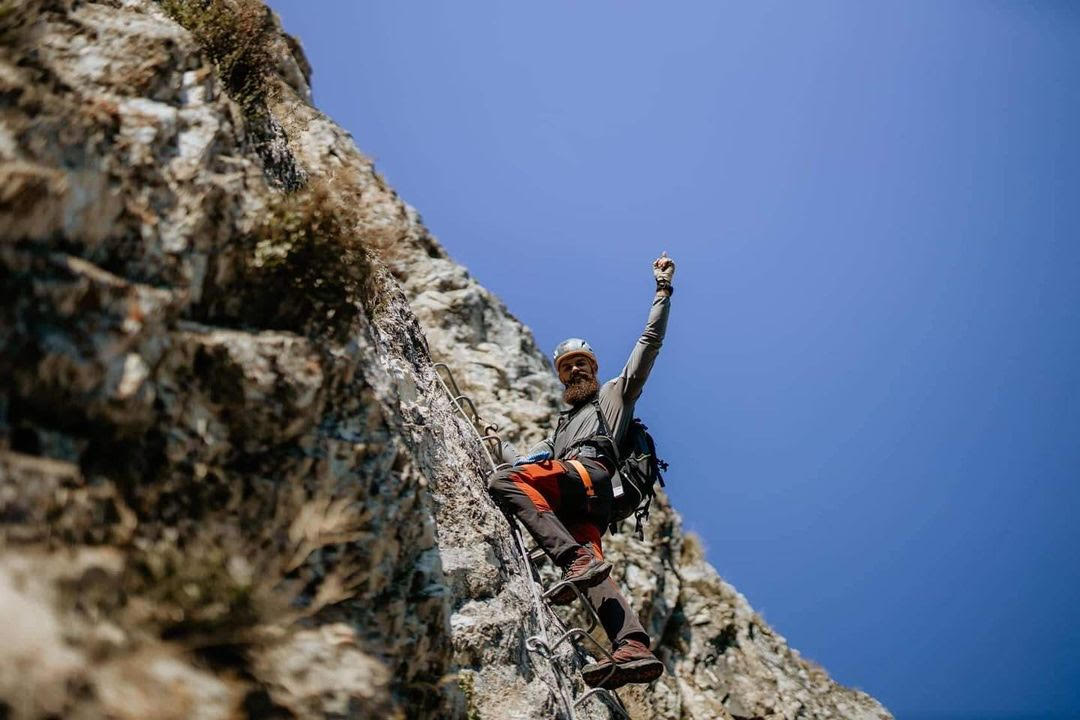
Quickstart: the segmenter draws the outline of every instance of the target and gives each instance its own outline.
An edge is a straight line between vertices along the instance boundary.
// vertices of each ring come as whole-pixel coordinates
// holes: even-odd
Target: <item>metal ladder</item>
[[[585,662],[585,653],[576,642],[587,639],[596,650],[594,654],[604,656],[613,664],[604,680],[615,672],[614,660],[610,652],[592,637],[591,632],[601,625],[598,615],[579,588],[569,581],[560,581],[547,590],[543,590],[538,567],[531,552],[526,549],[520,526],[514,518],[504,512],[510,526],[513,541],[530,576],[528,582],[537,629],[536,633],[526,638],[527,653],[545,659],[555,682],[548,682],[539,671],[536,676],[542,679],[562,705],[569,720],[576,720],[575,708],[592,698],[601,701],[607,708],[626,720],[633,720],[615,692],[599,687],[590,689],[575,698],[571,698],[573,682],[563,670],[556,651],[567,642],[571,648],[575,659],[580,663]],[[444,363],[434,363],[435,375],[449,397],[452,405],[469,424],[480,444],[494,472],[508,465],[496,463],[494,457],[501,457],[501,441],[496,424],[484,424],[473,401],[461,391],[449,366]],[[587,612],[588,628],[568,627],[545,600],[564,586],[569,586]],[[556,635],[553,642],[545,620],[549,621]],[[440,373],[441,369],[445,374],[445,380]]]

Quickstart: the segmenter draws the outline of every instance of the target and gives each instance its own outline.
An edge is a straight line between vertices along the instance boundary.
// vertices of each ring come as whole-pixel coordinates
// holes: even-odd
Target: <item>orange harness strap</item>
[[[591,478],[587,470],[583,464],[576,460],[568,460],[566,462],[573,466],[581,478],[585,488],[587,497],[592,498],[596,497]]]

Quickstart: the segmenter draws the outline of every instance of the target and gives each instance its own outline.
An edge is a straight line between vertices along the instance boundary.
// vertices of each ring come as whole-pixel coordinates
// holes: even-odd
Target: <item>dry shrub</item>
[[[401,237],[400,226],[365,215],[365,202],[349,195],[350,182],[338,183],[339,189],[331,190],[326,181],[309,181],[291,158],[283,128],[267,110],[267,95],[271,90],[279,32],[270,12],[260,0],[159,0],[162,8],[190,32],[213,63],[229,95],[243,110],[245,123],[271,183],[289,192],[272,199],[265,216],[249,237],[222,253],[238,287],[219,288],[219,293],[199,315],[227,324],[290,330],[310,335],[328,335],[342,340],[360,311],[370,315],[378,310],[379,296],[373,289],[372,256],[390,256]],[[377,181],[383,191],[392,194],[379,177]]]
[[[260,326],[344,339],[360,312],[370,306],[375,293],[372,283],[372,260],[358,232],[355,210],[344,206],[324,183],[314,182],[302,190],[277,197],[246,244],[246,252],[240,269],[244,296],[249,300],[244,309],[250,321]]]
[[[356,331],[361,313],[370,321],[382,312],[385,271],[376,270],[375,252],[369,248],[369,231],[362,218],[362,209],[339,195],[326,181],[316,180],[291,193],[269,193],[266,206],[251,230],[218,248],[211,259],[201,299],[192,308],[188,318],[213,325],[254,330],[285,330],[320,340],[345,341]]]
[[[214,64],[227,92],[241,108],[249,140],[254,150],[262,158],[264,173],[271,184],[286,190],[295,190],[303,186],[306,178],[292,156],[284,130],[268,109],[268,95],[274,84],[269,80],[276,66],[275,58],[281,47],[277,45],[278,29],[268,8],[259,0],[160,0],[162,8],[181,25],[188,29]]]
[[[248,112],[260,106],[265,95],[268,74],[273,65],[272,43],[275,33],[268,9],[259,0],[161,0],[161,7],[175,20],[191,32],[193,36],[217,67],[218,73],[230,95]]]
[[[689,531],[684,533],[680,563],[686,565],[703,561],[705,557],[705,548],[701,537],[696,533]]]
[[[350,209],[354,220],[363,230],[364,246],[400,279],[409,261],[414,259],[414,242],[427,247],[429,256],[435,258],[444,256],[436,241],[426,234],[426,230],[418,220],[414,226],[403,203],[382,176],[371,168],[369,177],[364,171],[351,168],[339,171],[331,178],[335,192],[340,196],[339,202]],[[419,231],[417,238],[410,238],[410,230],[416,227]]]

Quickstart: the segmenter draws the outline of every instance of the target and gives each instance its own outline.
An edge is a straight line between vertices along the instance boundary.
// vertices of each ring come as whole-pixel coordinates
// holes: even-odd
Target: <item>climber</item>
[[[564,571],[562,580],[568,583],[546,594],[553,605],[568,604],[576,596],[569,582],[583,592],[596,612],[613,647],[614,671],[608,658],[583,668],[583,680],[591,687],[616,688],[628,683],[648,683],[663,674],[664,664],[650,651],[650,639],[630,605],[609,576],[613,566],[603,558],[601,535],[607,526],[613,492],[611,479],[616,470],[619,445],[634,414],[634,407],[659,351],[666,330],[675,264],[664,252],[653,264],[656,290],[647,324],[620,375],[599,387],[597,381],[598,360],[586,341],[573,337],[560,344],[554,352],[554,366],[564,387],[563,399],[570,408],[562,412],[553,435],[537,444],[522,458],[508,442],[503,445],[503,462],[512,465],[492,474],[487,487],[497,502],[520,520],[548,556]]]

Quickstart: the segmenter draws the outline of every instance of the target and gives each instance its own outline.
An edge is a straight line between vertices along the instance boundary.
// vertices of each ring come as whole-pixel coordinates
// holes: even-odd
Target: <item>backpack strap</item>
[[[595,409],[597,414],[601,434],[608,438],[616,455],[614,459],[617,464],[620,462],[619,454],[619,450],[616,445],[615,440],[608,427],[599,402],[598,398],[594,398],[591,402]]]
[[[557,441],[558,435],[560,431],[568,421],[569,415],[561,413],[558,421],[557,426],[552,436],[551,443],[553,449]]]
[[[565,462],[574,468],[580,477],[584,485],[588,499],[594,499],[596,495],[590,475],[584,465],[579,460],[567,460]]]
[[[609,430],[598,399],[594,398],[592,403],[596,411],[599,423],[601,434],[607,437],[615,454],[614,460],[615,466],[611,479],[613,495],[614,500],[625,494],[620,471],[621,461],[619,457],[619,449],[614,439]]]
[[[643,505],[636,510],[634,514],[635,520],[635,534],[639,540],[644,540],[643,523],[648,521],[649,515],[649,511],[653,497],[651,493],[646,499]]]
[[[621,475],[618,468],[616,468],[612,476],[611,481],[613,493],[613,499],[616,499],[625,494],[625,489],[622,484]]]

